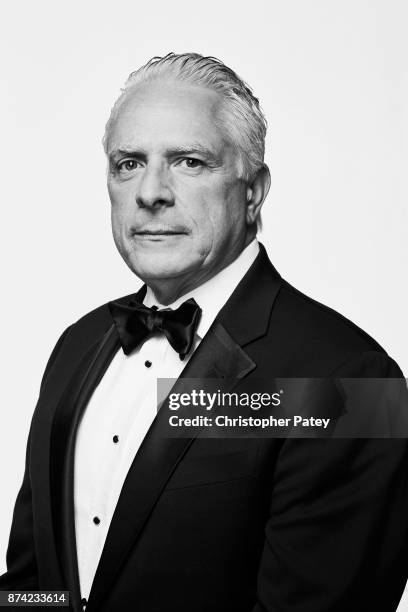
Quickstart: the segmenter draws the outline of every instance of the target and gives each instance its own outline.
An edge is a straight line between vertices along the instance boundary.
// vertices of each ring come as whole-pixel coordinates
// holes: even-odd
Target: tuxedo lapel
[[[83,358],[69,384],[59,404],[56,412],[52,434],[51,455],[53,459],[51,466],[51,488],[54,501],[53,514],[56,526],[55,534],[67,587],[71,593],[71,605],[74,610],[81,610],[77,561],[74,508],[74,467],[75,441],[78,425],[83,411],[120,345],[116,331],[113,324],[100,340],[94,345],[90,349]]]
[[[282,285],[282,279],[270,261],[263,245],[259,243],[260,251],[256,259],[216,318],[226,329],[232,338],[243,348],[261,337],[267,332],[272,312],[273,305]]]

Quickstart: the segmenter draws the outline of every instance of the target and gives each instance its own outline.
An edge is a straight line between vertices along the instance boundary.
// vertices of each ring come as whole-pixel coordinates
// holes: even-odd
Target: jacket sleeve
[[[365,610],[384,612],[395,611],[404,589],[408,571],[408,442],[407,438],[291,439],[287,438],[283,443],[274,475],[269,517],[266,526],[264,547],[258,574],[257,603],[251,612],[355,612]],[[383,353],[370,352],[360,356],[334,373],[335,377],[359,377],[398,378],[403,376],[395,362]]]
[[[7,570],[0,578],[0,590],[38,590],[38,574],[36,561],[33,526],[32,496],[30,478],[30,458],[31,426],[26,448],[25,470],[22,484],[16,499],[13,515],[8,547],[6,557]],[[55,346],[47,363],[41,383],[40,394],[59,351],[70,328],[67,328],[61,336]]]

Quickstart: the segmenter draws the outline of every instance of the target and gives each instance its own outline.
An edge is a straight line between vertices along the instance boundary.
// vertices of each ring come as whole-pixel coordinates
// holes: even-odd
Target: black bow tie
[[[192,297],[186,301],[177,310],[167,309],[159,310],[155,307],[149,308],[133,299],[126,305],[119,302],[110,302],[108,306],[118,332],[123,349],[126,355],[130,354],[134,349],[148,338],[154,332],[164,333],[173,349],[179,354],[181,361],[188,354],[193,345],[195,332],[201,316],[201,309]]]

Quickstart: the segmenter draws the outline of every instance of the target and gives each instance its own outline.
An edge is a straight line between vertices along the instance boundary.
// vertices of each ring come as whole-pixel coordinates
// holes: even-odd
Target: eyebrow
[[[216,160],[218,157],[214,151],[198,143],[192,143],[194,144],[189,144],[172,147],[164,151],[164,155],[169,158],[179,155],[185,156],[198,154],[210,159]],[[128,156],[146,159],[148,155],[145,150],[129,146],[125,146],[120,148],[112,150],[109,154],[109,159],[113,160],[123,156]]]

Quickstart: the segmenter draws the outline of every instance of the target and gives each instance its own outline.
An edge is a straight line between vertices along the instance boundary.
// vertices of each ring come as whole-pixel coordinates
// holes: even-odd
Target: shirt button
[[[119,441],[119,439],[118,435],[114,435],[113,437],[113,441],[116,445]]]
[[[99,517],[95,516],[93,519],[94,524],[98,525],[100,522],[100,521]]]
[[[144,367],[150,368],[152,366],[152,362],[150,360],[146,360],[144,364],[146,366]]]

